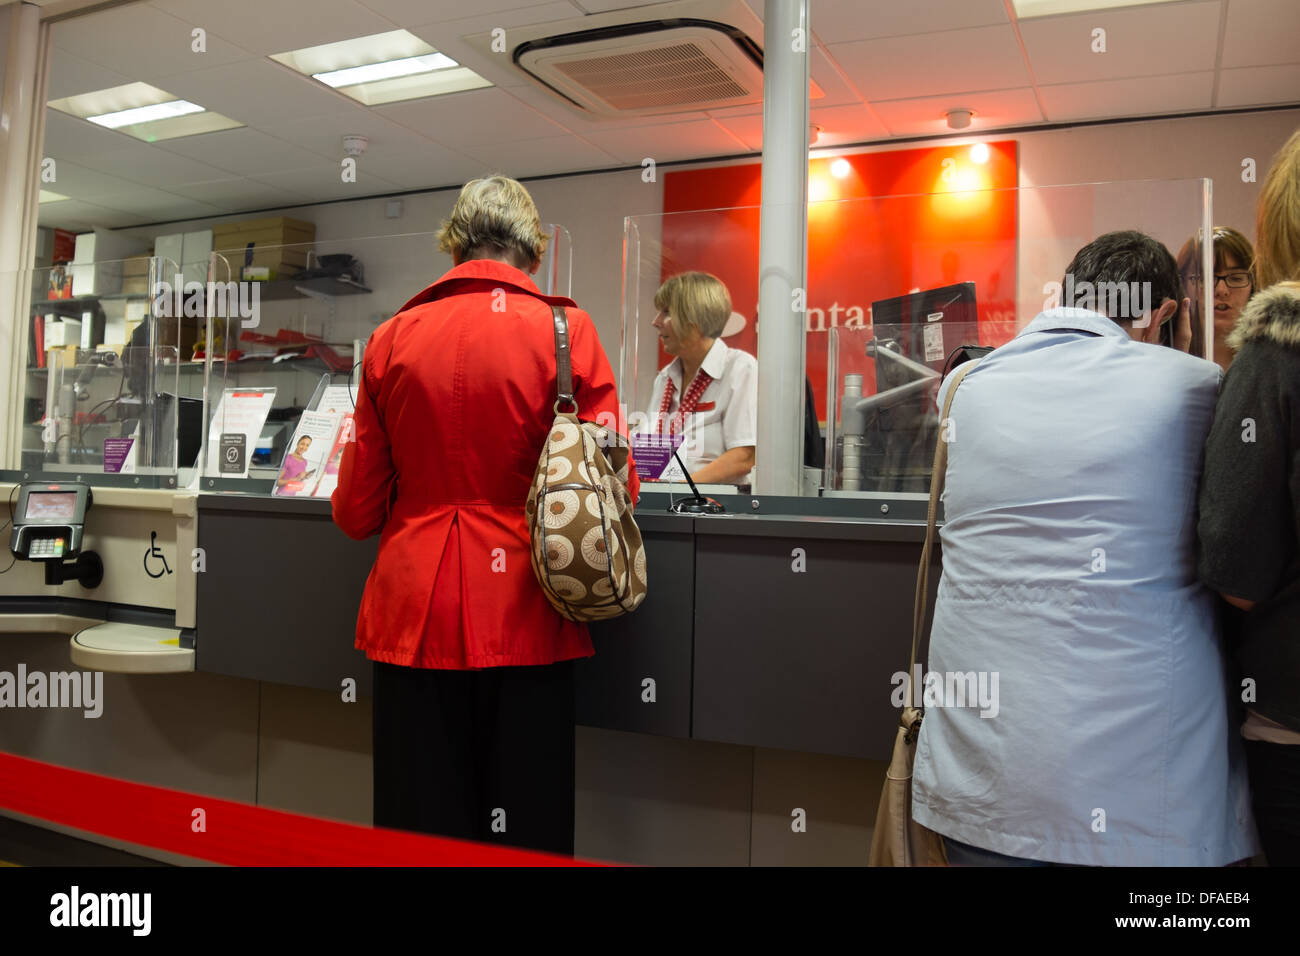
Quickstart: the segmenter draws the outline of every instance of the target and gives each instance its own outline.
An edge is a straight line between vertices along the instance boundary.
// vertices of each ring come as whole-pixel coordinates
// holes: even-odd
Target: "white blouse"
[[[757,359],[743,350],[730,348],[719,337],[714,341],[700,368],[713,378],[698,400],[695,411],[686,417],[683,445],[678,452],[690,473],[716,459],[732,448],[757,445]],[[684,393],[681,358],[676,358],[657,373],[653,384],[647,416],[651,434],[659,434],[659,418],[667,383],[671,380],[676,388],[663,425],[663,433],[667,434],[671,417],[676,414]],[[753,484],[752,470],[741,484]]]

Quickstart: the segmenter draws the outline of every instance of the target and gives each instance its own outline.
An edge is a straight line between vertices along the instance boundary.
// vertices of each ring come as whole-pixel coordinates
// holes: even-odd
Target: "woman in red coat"
[[[378,556],[366,584],[358,619],[356,644],[374,663],[374,824],[568,853],[573,853],[574,771],[573,660],[593,654],[586,625],[570,622],[552,610],[533,575],[524,506],[553,413],[556,372],[551,304],[567,307],[575,390],[581,418],[618,415],[614,377],[590,317],[567,298],[543,295],[532,281],[548,242],[530,195],[516,180],[493,177],[467,183],[439,234],[440,248],[451,255],[455,267],[373,332],[365,351],[355,415],[356,441],[346,449],[332,501],[334,520],[353,539],[381,533]],[[638,488],[634,470],[629,490],[635,500]]]

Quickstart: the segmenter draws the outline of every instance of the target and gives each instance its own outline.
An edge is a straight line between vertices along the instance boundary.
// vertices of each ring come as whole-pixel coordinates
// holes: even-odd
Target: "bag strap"
[[[571,406],[572,412],[576,414],[578,408],[573,392],[570,344],[566,312],[563,306],[552,305],[557,373],[557,397],[554,407],[555,414],[559,414],[560,405],[567,402]]]
[[[936,531],[937,507],[945,485],[947,460],[947,442],[943,435],[956,391],[965,375],[977,364],[977,360],[970,360],[958,367],[952,374],[952,381],[946,396],[940,418],[932,471],[926,531],[918,572],[914,602],[913,629],[910,664],[907,673],[907,691],[904,703],[904,708],[912,706],[913,694],[912,681],[928,608],[928,586],[931,558]]]

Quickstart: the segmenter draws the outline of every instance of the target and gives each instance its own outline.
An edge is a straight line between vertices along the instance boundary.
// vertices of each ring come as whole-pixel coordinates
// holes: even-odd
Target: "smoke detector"
[[[346,156],[360,156],[365,152],[368,146],[368,138],[363,135],[357,135],[345,135],[343,138],[343,151]]]

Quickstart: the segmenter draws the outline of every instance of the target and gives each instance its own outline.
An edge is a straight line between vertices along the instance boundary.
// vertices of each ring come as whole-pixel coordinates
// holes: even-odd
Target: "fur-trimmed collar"
[[[1227,340],[1227,345],[1234,350],[1238,350],[1247,342],[1260,339],[1267,339],[1286,347],[1300,349],[1300,284],[1292,282],[1278,284],[1256,293],[1247,304]]]

